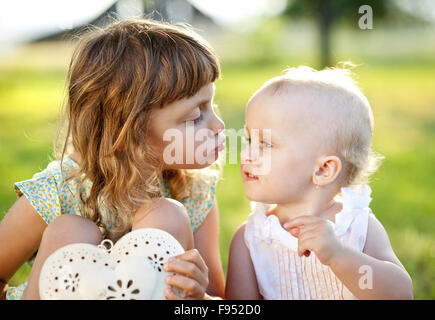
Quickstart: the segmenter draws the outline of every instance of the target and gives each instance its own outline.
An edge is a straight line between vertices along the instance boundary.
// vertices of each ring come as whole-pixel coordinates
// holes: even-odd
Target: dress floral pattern
[[[79,178],[66,180],[66,183],[61,183],[79,166],[69,157],[64,157],[62,164],[62,171],[60,160],[53,161],[48,164],[47,168],[40,172],[35,174],[31,179],[14,183],[14,189],[18,196],[24,195],[46,223],[50,224],[54,219],[62,214],[76,214],[80,215],[83,211],[83,207],[82,203],[77,195],[77,189],[81,181]],[[193,186],[194,190],[198,196],[188,198],[182,201],[190,218],[190,224],[194,233],[204,220],[214,203],[215,197],[217,178],[213,176],[206,182],[198,182]],[[27,285],[27,281],[16,287],[9,287],[6,294],[6,299],[11,300],[18,300],[22,298],[25,289]],[[85,196],[89,194],[92,183],[87,181],[80,192]],[[161,187],[161,195],[167,198],[171,197],[169,189],[165,183]],[[32,266],[36,257],[36,252],[27,262]],[[104,208],[100,207],[103,212],[104,215]]]

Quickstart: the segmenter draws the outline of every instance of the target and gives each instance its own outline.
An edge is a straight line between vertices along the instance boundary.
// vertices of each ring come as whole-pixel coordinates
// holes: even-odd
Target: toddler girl
[[[249,145],[241,154],[241,171],[246,195],[251,201],[252,211],[247,221],[237,231],[232,241],[229,259],[226,290],[226,299],[409,299],[413,296],[412,282],[408,274],[394,253],[385,230],[369,208],[371,189],[365,182],[370,173],[374,171],[379,158],[371,150],[371,141],[373,129],[373,115],[367,100],[352,80],[347,70],[329,69],[318,71],[305,67],[288,69],[285,75],[271,79],[250,98],[246,112],[246,128]]]
[[[223,123],[213,110],[214,82],[221,75],[217,58],[207,43],[187,28],[148,20],[133,19],[114,23],[103,29],[88,33],[79,43],[73,55],[68,74],[68,92],[65,116],[67,123],[66,137],[60,159],[50,163],[46,169],[34,175],[32,179],[15,183],[15,191],[20,197],[0,224],[0,293],[13,274],[28,258],[33,266],[28,281],[20,286],[8,288],[6,295],[8,299],[39,299],[38,284],[40,271],[46,258],[57,249],[71,243],[84,242],[98,245],[105,237],[116,241],[129,230],[146,227],[160,228],[172,234],[184,247],[185,253],[169,261],[165,270],[177,274],[166,278],[167,283],[187,293],[187,298],[207,298],[205,291],[214,295],[223,295],[224,282],[218,247],[218,211],[215,199],[215,187],[219,170],[207,167],[218,159],[219,151],[223,149]],[[167,130],[175,130],[184,138],[183,145],[178,145],[183,154],[182,161],[170,162],[164,154],[172,142],[164,137]],[[187,150],[187,133],[199,130],[207,131],[201,142],[197,141]],[[203,149],[201,163],[194,156],[189,163],[186,158],[204,144],[208,147]],[[181,299],[173,290],[167,289],[166,296],[170,299]]]

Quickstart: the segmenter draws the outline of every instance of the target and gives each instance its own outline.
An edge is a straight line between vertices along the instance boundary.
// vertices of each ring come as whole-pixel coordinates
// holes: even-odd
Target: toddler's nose
[[[243,149],[242,150],[240,154],[240,159],[241,163],[248,163],[248,150],[247,152],[248,147],[247,147]]]
[[[246,164],[249,163],[255,163],[258,159],[258,148],[256,148],[250,145],[247,146],[247,147],[242,150],[240,154],[241,162],[242,163]]]

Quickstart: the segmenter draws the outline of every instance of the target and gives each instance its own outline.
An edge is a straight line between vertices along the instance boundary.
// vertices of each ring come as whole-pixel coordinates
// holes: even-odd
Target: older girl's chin
[[[164,165],[164,169],[203,169],[210,166],[216,162],[218,158],[217,154],[215,157],[211,156],[205,161],[200,163],[196,162],[189,164],[182,163],[176,164],[166,164]]]

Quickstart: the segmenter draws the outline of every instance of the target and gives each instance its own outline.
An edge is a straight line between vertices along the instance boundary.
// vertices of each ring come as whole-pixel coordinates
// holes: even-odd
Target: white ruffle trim
[[[280,223],[278,217],[272,214],[266,217],[266,212],[275,204],[267,204],[251,201],[251,214],[248,220],[250,224],[254,226],[255,236],[268,244],[274,240],[278,240],[285,246],[293,251],[297,251],[298,243],[298,239],[285,230]],[[357,192],[350,188],[341,188],[341,198],[336,199],[342,202],[343,208],[335,217],[335,223],[328,220],[333,227],[336,235],[340,238],[344,236],[354,221],[356,217],[366,212],[370,212],[369,205],[372,199],[370,196],[372,191],[368,185],[364,185],[360,193]]]

